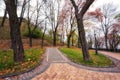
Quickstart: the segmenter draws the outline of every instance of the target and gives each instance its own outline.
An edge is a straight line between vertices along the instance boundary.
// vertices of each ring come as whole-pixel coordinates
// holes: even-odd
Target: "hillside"
[[[0,40],[3,39],[1,40],[6,39],[10,39],[10,34],[9,21],[10,20],[6,19],[4,25],[4,27],[0,27]],[[27,23],[24,21],[23,20],[21,27],[21,32],[22,36],[21,34],[22,38],[25,38],[23,35],[25,31],[27,28]],[[2,20],[2,19],[0,16],[0,24]]]
[[[10,47],[10,34],[9,21],[10,20],[6,19],[4,25],[4,27],[0,27],[0,45],[1,43],[0,48],[7,49]],[[27,21],[24,20],[22,23],[21,28],[21,34],[23,43],[25,46],[29,46],[29,38],[25,36],[24,37],[25,32],[27,29]],[[44,43],[45,41],[44,46],[51,46],[52,44],[52,38],[51,40],[48,36],[50,35],[46,35],[45,39]],[[41,38],[36,38],[38,39],[33,39],[33,46],[37,46],[41,44]],[[0,24],[2,19],[0,16]],[[41,36],[41,35],[40,34],[40,36]]]

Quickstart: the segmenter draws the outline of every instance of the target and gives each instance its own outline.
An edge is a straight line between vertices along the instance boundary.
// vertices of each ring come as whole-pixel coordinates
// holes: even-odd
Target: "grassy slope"
[[[92,61],[86,62],[83,60],[82,51],[80,49],[76,48],[60,48],[61,51],[69,58],[74,62],[76,62],[76,63],[85,65],[99,67],[110,66],[112,63],[112,61],[103,55],[101,54],[97,55],[96,56],[94,51],[88,51],[90,52],[91,60]]]

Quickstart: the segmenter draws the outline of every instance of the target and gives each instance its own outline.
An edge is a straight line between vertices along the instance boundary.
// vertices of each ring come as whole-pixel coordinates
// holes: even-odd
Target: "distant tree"
[[[117,9],[116,6],[115,8],[113,4],[105,4],[107,5],[103,5],[103,10],[102,8],[103,16],[103,21],[101,21],[101,26],[104,33],[105,41],[106,49],[108,49],[108,36],[107,36],[109,32],[113,21],[113,16],[114,18],[113,14],[114,15]]]
[[[27,23],[29,34],[29,46],[32,47],[32,32],[30,26],[30,1],[28,2],[27,11]]]
[[[47,28],[47,20],[45,18],[44,23],[44,27],[42,28],[43,30],[42,39],[41,44],[41,48],[43,48],[44,44],[44,39]],[[46,2],[45,0],[44,3],[45,5],[44,8],[45,11],[44,12],[47,19],[48,19],[47,14],[46,7],[47,9]]]
[[[57,32],[59,25],[60,21],[59,20],[60,12],[60,8],[61,4],[60,6],[61,0],[48,0],[50,1],[46,1],[47,6],[46,4],[47,7],[48,5],[47,9],[48,7],[47,11],[48,10],[47,14],[49,15],[47,15],[49,19],[49,23],[50,23],[52,27],[52,30],[53,34],[52,32],[53,36],[53,46],[56,46],[57,38]],[[55,8],[55,6],[56,6],[56,7]]]
[[[89,49],[92,48],[93,42],[92,35],[90,33],[87,38],[88,38],[88,47]]]
[[[41,44],[41,48],[43,48],[44,44],[44,39],[47,28],[47,24],[45,20],[44,30],[42,36]]]
[[[75,31],[75,27],[77,26],[74,26],[75,22],[75,17],[73,13],[73,7],[71,7],[70,14],[70,20],[69,18],[70,22],[70,30],[67,35],[67,47],[69,48],[71,43],[70,43],[72,35]]]
[[[75,30],[72,34],[71,39],[71,45],[73,46],[77,46],[78,44],[77,45],[78,39],[78,35],[76,31]]]
[[[120,22],[116,22],[118,23],[114,23],[112,27],[112,29],[108,35],[108,39],[110,48],[112,51],[116,51],[117,49],[117,47],[120,43]]]
[[[88,46],[88,48],[92,48],[92,46],[94,42],[94,33],[93,35],[94,31],[94,30],[96,27],[94,23],[88,19],[86,19],[85,21],[84,19],[84,24],[86,35]]]
[[[5,20],[7,16],[7,10],[5,8],[4,13],[4,15],[2,19],[2,21],[0,25],[0,27],[3,27],[4,25]]]
[[[36,0],[36,5],[34,10],[32,12],[31,10],[30,7],[31,9],[30,1],[28,2],[27,11],[27,22],[29,35],[29,46],[32,47],[32,41],[33,37],[32,36],[38,27],[44,20],[44,19],[40,21],[39,18],[40,18],[41,10],[42,5],[44,4],[42,0],[42,2],[39,2],[39,0]],[[34,24],[30,24],[32,23],[32,18],[35,18],[34,22],[35,20],[35,23]],[[32,13],[30,14],[31,11]]]
[[[93,16],[95,16],[95,18],[97,18],[100,22],[101,24],[101,28],[104,34],[105,42],[106,49],[108,49],[108,36],[107,36],[112,26],[112,24],[114,20],[113,21],[114,17],[114,14],[116,14],[117,9],[118,8],[111,3],[107,3],[109,4],[105,4],[101,7],[103,8],[99,8],[92,12],[88,13],[89,14]]]

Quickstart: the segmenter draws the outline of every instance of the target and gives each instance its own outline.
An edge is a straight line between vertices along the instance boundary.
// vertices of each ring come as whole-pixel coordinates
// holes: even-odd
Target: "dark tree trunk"
[[[15,0],[7,0],[5,1],[7,12],[8,10],[9,20],[10,26],[10,30],[11,42],[14,55],[14,61],[17,62],[24,61],[25,60],[24,53],[23,44],[22,43],[21,36],[19,23],[17,13],[17,4]]]
[[[46,29],[46,21],[45,23],[45,28],[42,36],[41,47],[42,49],[44,45],[44,38],[47,27]]]
[[[95,55],[98,55],[98,50],[97,43],[96,34],[94,32],[95,44]]]
[[[70,45],[71,35],[68,35],[67,42],[67,47],[70,48]]]
[[[32,47],[32,34],[33,34],[31,30],[30,23],[30,16],[29,18],[30,14],[29,16],[30,8],[30,2],[28,2],[28,13],[27,14],[28,18],[27,16],[28,20],[28,24],[27,22],[29,34],[29,46]]]
[[[62,45],[62,33],[60,36],[60,42]]]
[[[106,50],[108,50],[108,46],[107,41],[108,43],[107,35],[105,35],[105,42]]]
[[[29,40],[29,46],[32,47],[33,46],[32,43],[32,35],[30,33]]]
[[[41,47],[42,49],[44,45],[44,41],[45,29],[44,32],[42,36]]]
[[[70,0],[73,6],[74,6],[76,19],[77,19],[78,33],[79,36],[82,49],[84,61],[90,61],[90,57],[88,49],[87,42],[86,40],[84,27],[83,22],[83,17],[86,12],[90,6],[94,1],[95,0],[86,0],[86,2],[82,8],[80,12],[79,11],[78,7],[75,2],[75,0]]]
[[[29,46],[32,47],[32,34],[29,21],[28,20],[28,25],[29,37]]]
[[[53,32],[53,46],[56,46],[57,34],[57,29],[59,24],[58,21],[54,31]]]
[[[77,17],[78,31],[79,36],[82,50],[83,53],[83,57],[85,61],[89,61],[90,60],[90,56],[89,53],[86,39],[85,34],[83,23],[82,17],[79,18]]]
[[[62,46],[66,45],[64,43],[64,39],[62,42]],[[63,35],[63,40],[64,38],[64,33]]]
[[[56,46],[56,31],[54,31],[53,34],[53,46]]]
[[[4,25],[5,20],[7,15],[7,10],[5,8],[3,19],[2,17],[2,21],[0,27],[3,27]]]
[[[74,46],[74,39],[72,35],[72,46]]]
[[[78,36],[78,48],[81,48],[80,42],[80,38]]]

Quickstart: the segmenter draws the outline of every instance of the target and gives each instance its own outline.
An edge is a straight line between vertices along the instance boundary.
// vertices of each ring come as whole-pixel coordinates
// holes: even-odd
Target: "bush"
[[[32,33],[31,37],[32,35],[32,38],[41,38],[42,34],[42,33],[41,29],[37,29],[39,28],[35,29],[36,30]],[[25,31],[23,35],[26,37],[30,37],[28,29],[26,30]]]

